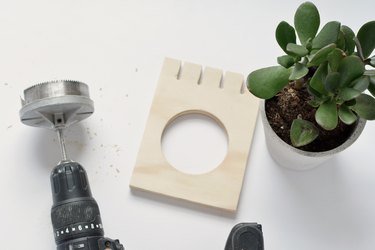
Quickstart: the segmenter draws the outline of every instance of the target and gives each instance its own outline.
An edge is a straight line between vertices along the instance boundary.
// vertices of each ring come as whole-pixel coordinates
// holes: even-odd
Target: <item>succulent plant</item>
[[[280,22],[276,29],[276,40],[286,55],[276,58],[279,65],[256,70],[250,73],[247,79],[248,88],[254,95],[263,99],[270,99],[280,92],[288,84],[293,83],[296,88],[306,88],[311,97],[308,103],[316,109],[315,116],[316,123],[325,130],[332,130],[336,128],[339,120],[348,125],[355,123],[359,117],[368,120],[375,120],[375,70],[368,69],[375,66],[375,56],[370,57],[375,47],[375,21],[368,22],[361,27],[356,35],[350,28],[335,21],[327,22],[319,32],[320,16],[318,10],[312,2],[305,2],[299,6],[294,17],[294,28],[285,21]],[[293,146],[298,147],[308,144],[317,138],[319,131],[313,123],[297,117],[293,122],[289,132]],[[364,93],[367,89],[373,96]],[[301,43],[297,45],[297,35]]]

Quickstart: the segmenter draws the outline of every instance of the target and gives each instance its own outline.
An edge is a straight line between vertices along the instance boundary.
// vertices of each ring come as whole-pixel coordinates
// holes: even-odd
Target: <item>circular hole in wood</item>
[[[228,140],[226,131],[222,125],[215,120],[208,116],[200,114],[184,114],[173,120],[165,129],[161,140],[163,154],[171,165],[179,171],[188,174],[195,174],[195,175],[207,173],[213,170],[221,164],[226,156],[228,147]]]

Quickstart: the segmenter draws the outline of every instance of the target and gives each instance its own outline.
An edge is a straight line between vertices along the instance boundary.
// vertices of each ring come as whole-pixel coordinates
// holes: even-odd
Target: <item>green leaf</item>
[[[273,66],[271,67],[265,68],[253,71],[248,76],[247,80],[247,84],[249,91],[259,98],[266,99],[272,98],[276,94],[285,86],[290,82],[288,80],[291,70],[285,68],[281,66]]]
[[[332,130],[337,127],[338,121],[338,117],[336,103],[334,100],[329,100],[320,105],[315,114],[315,118],[317,123],[323,128],[326,130]]]
[[[360,42],[357,37],[353,37],[355,38],[353,39],[355,43],[357,50],[357,52],[353,53],[358,56],[359,56],[362,61],[365,61],[366,59],[363,54],[362,50],[362,46],[361,46]]]
[[[318,10],[314,4],[310,2],[306,2],[302,4],[301,4],[297,10],[294,17],[294,24],[300,41],[302,45],[305,45],[308,39],[310,38],[314,38],[319,28],[320,22],[320,18]]]
[[[345,102],[345,101],[337,97],[336,98],[336,105],[339,106],[344,104]]]
[[[363,63],[359,57],[354,55],[353,55],[345,57],[343,60],[342,59],[339,66],[338,71],[340,74],[340,86],[343,87],[347,86],[354,80],[361,76],[362,76],[365,71],[365,67]]]
[[[368,88],[369,84],[369,77],[367,76],[362,76],[355,80],[351,83],[352,88],[359,91],[359,92],[363,92],[364,91]]]
[[[311,49],[309,55],[307,56],[309,59],[313,57],[319,50],[320,49]]]
[[[277,58],[277,62],[282,66],[286,68],[287,68],[291,67],[294,63],[294,58],[288,55],[284,55],[282,56],[281,56]]]
[[[370,78],[370,82],[372,78],[371,77],[375,77],[375,70],[365,70],[364,75],[369,76]]]
[[[355,43],[353,39],[354,39],[355,35],[354,33],[348,26],[342,25],[341,28],[342,33],[343,31],[345,42],[345,50],[349,56],[350,55],[354,52],[355,47]]]
[[[336,47],[327,57],[327,58],[331,71],[337,72],[339,65],[341,61],[344,57],[343,55],[343,51],[337,48]]]
[[[299,119],[294,119],[292,125],[291,124],[290,135],[291,141],[293,146],[298,147],[300,147],[308,144],[315,140],[318,136],[319,135],[319,131],[313,123],[305,120]]]
[[[339,81],[340,77],[339,73],[335,72],[332,72],[328,74],[326,79],[325,80],[324,85],[326,90],[329,92],[333,93],[338,89],[339,85]]]
[[[348,101],[357,97],[361,94],[361,92],[355,89],[351,88],[344,88],[340,90],[339,96],[342,100],[347,101]]]
[[[315,54],[310,57],[309,58],[310,61],[307,66],[309,67],[314,66],[318,66],[322,63],[327,60],[328,54],[332,52],[336,47],[336,45],[334,44],[330,44],[326,46],[317,51]]]
[[[358,32],[357,37],[361,45],[364,58],[368,58],[371,54],[375,47],[375,21],[370,21],[362,26]]]
[[[368,89],[371,94],[375,97],[375,86],[373,85],[369,85]]]
[[[322,95],[322,94],[313,88],[309,85],[308,84],[307,90],[310,95],[320,100],[323,96]]]
[[[356,103],[356,99],[351,99],[353,100],[346,101],[345,104],[346,106],[351,107],[355,105]]]
[[[292,43],[288,43],[286,49],[288,54],[290,55],[302,57],[308,54],[309,51],[304,47],[300,45],[297,45]]]
[[[322,102],[321,101],[316,99],[313,99],[306,102],[311,106],[315,108],[318,108]]]
[[[375,56],[371,58],[370,63],[371,66],[375,67]]]
[[[317,70],[314,74],[310,81],[310,87],[322,94],[327,94],[327,92],[324,86],[324,84],[328,71],[327,63],[324,63],[320,65]]]
[[[341,105],[338,112],[339,117],[342,122],[348,125],[350,125],[354,123],[357,119],[358,117],[345,105]]]
[[[309,71],[307,67],[300,63],[296,63],[296,64],[293,68],[293,70],[289,78],[289,80],[296,80],[300,79],[306,75],[307,75],[308,71]]]
[[[353,109],[360,117],[365,119],[368,120],[374,120],[375,118],[375,99],[372,97],[366,94],[362,94],[356,98],[356,105],[352,107],[352,111]]]
[[[337,42],[340,30],[340,23],[335,21],[331,21],[333,22],[328,22],[322,29],[314,39],[312,45],[314,49],[318,48],[322,48],[329,44]]]
[[[343,32],[340,30],[342,29],[340,29],[338,38],[336,43],[338,48],[343,49],[341,50],[345,51],[345,44],[346,46],[345,40],[345,36]]]
[[[306,44],[304,45],[310,52],[312,49],[312,38],[309,38],[306,42]]]
[[[280,22],[276,29],[276,39],[281,48],[287,53],[286,48],[288,43],[296,43],[296,36],[294,28],[286,22],[285,21],[281,21],[283,22]]]
[[[374,96],[375,96],[375,76],[371,76],[369,77],[370,83],[368,87],[369,92]]]

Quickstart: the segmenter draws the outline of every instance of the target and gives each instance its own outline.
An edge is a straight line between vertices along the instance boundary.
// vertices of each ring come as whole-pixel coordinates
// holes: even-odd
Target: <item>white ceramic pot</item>
[[[310,152],[301,150],[293,147],[283,141],[274,131],[270,125],[266,116],[265,109],[265,101],[262,101],[260,105],[260,111],[265,133],[266,144],[271,155],[275,162],[284,167],[294,170],[307,170],[315,167],[321,164],[325,161],[329,159],[333,156],[342,151],[351,145],[359,136],[363,130],[367,121],[363,119],[359,119],[355,128],[349,138],[342,144],[338,147],[328,151],[318,152]]]

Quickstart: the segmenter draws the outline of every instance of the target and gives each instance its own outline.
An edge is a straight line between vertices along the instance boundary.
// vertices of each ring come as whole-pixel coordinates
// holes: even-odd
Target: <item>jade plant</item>
[[[375,70],[371,69],[375,67],[375,56],[370,56],[375,47],[375,21],[368,22],[361,27],[356,35],[350,28],[335,21],[328,22],[318,32],[320,24],[320,15],[315,5],[310,2],[305,2],[298,7],[294,17],[294,28],[285,21],[280,22],[276,29],[276,39],[281,48],[286,54],[277,58],[279,66],[275,66],[259,69],[250,73],[247,79],[248,89],[256,96],[263,99],[269,99],[275,96],[289,84],[293,84],[295,89],[306,89],[309,94],[308,104],[315,109],[315,124],[300,117],[294,119],[290,129],[290,138],[293,146],[300,147],[308,144],[315,140],[319,134],[318,126],[329,131],[335,129],[340,120],[345,124],[350,125],[354,123],[360,118],[375,120]],[[372,95],[366,94],[367,90]],[[297,35],[300,43],[297,43]]]

